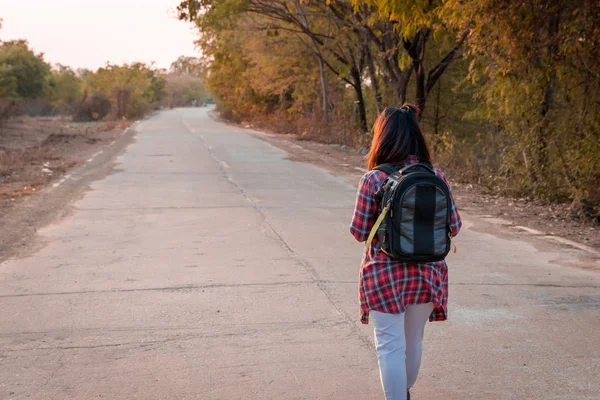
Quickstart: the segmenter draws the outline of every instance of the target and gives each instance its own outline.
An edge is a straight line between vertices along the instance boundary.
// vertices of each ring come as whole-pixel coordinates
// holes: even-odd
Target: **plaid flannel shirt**
[[[412,263],[393,260],[382,251],[376,237],[364,252],[359,279],[360,319],[363,324],[368,324],[370,310],[387,313],[398,314],[403,312],[408,305],[433,302],[434,308],[429,321],[443,321],[447,319],[448,281],[448,269],[445,261],[430,263]],[[384,171],[372,170],[364,175],[359,184],[356,205],[350,231],[357,241],[365,243],[378,215],[378,206],[376,202],[375,195],[388,176]],[[453,237],[457,235],[462,225],[461,219],[451,193],[452,202],[450,228]],[[401,166],[418,162],[417,157],[411,156]],[[448,184],[443,172],[435,168],[435,173]]]

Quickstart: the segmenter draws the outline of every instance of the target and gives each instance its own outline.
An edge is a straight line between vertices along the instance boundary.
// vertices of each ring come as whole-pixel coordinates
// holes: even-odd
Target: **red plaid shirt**
[[[411,263],[392,260],[382,251],[376,237],[372,243],[363,255],[359,280],[359,291],[361,318],[362,324],[368,324],[370,310],[387,313],[398,314],[404,312],[408,305],[433,302],[434,308],[429,321],[443,321],[447,319],[448,279],[448,270],[445,260],[433,263]],[[388,176],[384,171],[372,170],[364,175],[359,184],[356,205],[350,230],[353,236],[360,242],[365,242],[378,215],[378,207],[375,199],[375,195]],[[457,208],[452,197],[451,220],[452,237],[457,235],[462,224]],[[402,165],[418,162],[416,157],[410,156]],[[436,174],[448,183],[442,171],[436,169]]]

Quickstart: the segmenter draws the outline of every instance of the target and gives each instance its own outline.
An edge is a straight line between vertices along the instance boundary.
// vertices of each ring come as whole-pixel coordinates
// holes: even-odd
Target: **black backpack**
[[[422,262],[436,262],[444,259],[450,251],[452,237],[450,227],[451,200],[449,188],[442,178],[437,176],[432,166],[425,163],[417,163],[408,165],[400,170],[391,164],[382,164],[374,169],[390,174],[376,195],[376,199],[378,204],[379,216],[372,229],[366,244],[367,248],[376,235],[382,250],[393,259],[401,261]]]

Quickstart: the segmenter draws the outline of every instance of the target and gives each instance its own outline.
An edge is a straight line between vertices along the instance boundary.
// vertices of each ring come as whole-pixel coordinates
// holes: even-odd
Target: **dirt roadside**
[[[456,183],[450,175],[454,196],[461,209],[470,214],[479,216],[504,227],[510,227],[514,232],[518,231],[542,238],[549,238],[554,243],[596,252],[600,251],[600,227],[573,219],[569,216],[568,205],[544,205],[524,199],[517,199],[485,194],[481,188],[473,184]],[[285,151],[290,160],[311,163],[326,169],[339,176],[347,176],[350,182],[355,184],[360,176],[366,172],[366,164],[365,155],[360,154],[355,150],[344,146],[325,144],[300,139],[295,135],[284,135],[252,130],[253,135]]]
[[[129,143],[133,134],[132,130],[126,130],[129,123],[92,123],[76,124],[63,117],[56,118],[21,118],[8,121],[0,130],[0,227],[0,261],[12,256],[21,255],[38,247],[31,240],[39,228],[69,213],[70,209],[68,205],[80,197],[87,189],[88,183],[112,171],[111,160]]]
[[[9,210],[11,203],[21,198],[35,193],[47,184],[63,175],[70,169],[80,164],[96,151],[116,139],[119,132],[127,128],[129,122],[105,122],[73,123],[68,117],[61,116],[57,117],[21,117],[8,120],[0,128],[0,202],[0,212]]]

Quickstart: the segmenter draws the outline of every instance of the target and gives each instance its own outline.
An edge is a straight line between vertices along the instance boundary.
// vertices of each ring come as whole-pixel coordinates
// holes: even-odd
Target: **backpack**
[[[365,247],[369,246],[376,235],[382,250],[393,259],[401,261],[422,262],[434,262],[443,260],[450,251],[452,244],[452,236],[450,228],[451,198],[449,188],[443,179],[437,176],[432,166],[425,163],[414,163],[399,170],[391,164],[382,164],[374,169],[390,174],[376,195],[376,199],[378,206],[379,216],[371,231]]]

